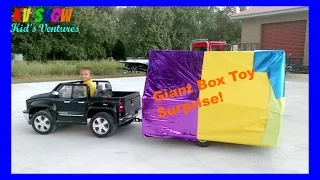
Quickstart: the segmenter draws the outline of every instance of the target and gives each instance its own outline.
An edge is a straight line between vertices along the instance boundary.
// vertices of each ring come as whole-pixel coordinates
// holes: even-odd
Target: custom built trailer
[[[193,141],[202,146],[208,146],[212,142],[221,142],[260,146],[278,146],[282,116],[284,108],[285,62],[285,51],[258,50],[255,51],[151,51],[142,102],[142,132],[145,137],[168,138],[176,138]]]

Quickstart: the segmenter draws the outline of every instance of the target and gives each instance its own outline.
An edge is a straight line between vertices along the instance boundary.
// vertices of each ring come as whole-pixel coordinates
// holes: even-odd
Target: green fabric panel
[[[270,85],[269,107],[268,118],[266,124],[264,135],[262,139],[262,144],[266,146],[270,146],[275,147],[273,146],[278,146],[280,133],[281,126],[283,114],[284,109],[285,105],[284,97],[279,99],[276,99],[272,88]]]

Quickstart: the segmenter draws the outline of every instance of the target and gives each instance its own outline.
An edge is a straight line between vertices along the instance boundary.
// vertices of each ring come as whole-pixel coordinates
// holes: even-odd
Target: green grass
[[[50,61],[47,63],[33,62],[29,62],[21,61],[23,62],[12,61],[12,77],[25,77],[44,76],[53,75],[58,76],[63,75],[61,76],[68,75],[78,75],[80,68],[86,66],[92,68],[94,75],[112,75],[116,74],[123,73],[123,69],[124,65],[115,61],[109,61],[103,60],[105,61]]]
[[[145,73],[130,74],[124,74],[124,64],[120,63],[116,61],[103,60],[101,61],[50,61],[47,63],[19,61],[12,61],[12,83],[37,82],[49,81],[72,80],[79,78],[79,71],[81,67],[90,67],[93,71],[93,78],[95,79],[117,77],[121,77],[138,76],[145,75]]]

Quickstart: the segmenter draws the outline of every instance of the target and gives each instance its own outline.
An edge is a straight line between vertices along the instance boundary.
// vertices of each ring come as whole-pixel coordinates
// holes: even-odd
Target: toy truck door
[[[80,122],[78,123],[86,122],[86,114],[88,102],[88,95],[87,86],[85,85],[64,85],[59,91],[59,98],[56,98],[55,102],[57,110],[57,121],[60,122]]]

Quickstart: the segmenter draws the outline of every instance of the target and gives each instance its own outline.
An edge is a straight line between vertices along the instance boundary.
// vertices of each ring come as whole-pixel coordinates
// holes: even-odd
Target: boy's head
[[[90,79],[91,79],[92,75],[92,71],[91,68],[88,67],[84,67],[80,69],[80,76],[82,81],[86,81]]]

